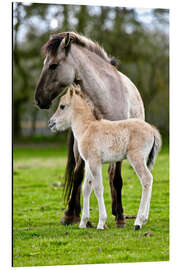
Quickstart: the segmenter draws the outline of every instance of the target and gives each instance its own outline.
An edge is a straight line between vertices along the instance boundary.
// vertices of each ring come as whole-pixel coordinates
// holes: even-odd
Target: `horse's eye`
[[[60,105],[60,109],[63,110],[64,110],[65,106],[66,105]]]
[[[50,70],[55,70],[57,68],[58,64],[54,63],[55,64],[50,64],[49,67]]]

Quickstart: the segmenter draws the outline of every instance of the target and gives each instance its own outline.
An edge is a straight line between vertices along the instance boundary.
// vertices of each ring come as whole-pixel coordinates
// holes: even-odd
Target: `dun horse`
[[[161,137],[157,129],[142,120],[136,119],[131,119],[118,121],[96,120],[90,108],[84,99],[79,86],[75,87],[71,86],[66,95],[62,97],[58,109],[49,121],[49,127],[54,131],[62,131],[71,127],[78,144],[78,149],[81,156],[85,163],[85,180],[83,186],[83,210],[79,228],[85,228],[89,218],[89,202],[91,192],[93,188],[98,201],[99,211],[99,221],[97,229],[103,229],[107,218],[103,195],[102,167],[102,163],[117,162],[127,158],[139,178],[142,186],[142,195],[139,210],[134,225],[135,229],[139,229],[147,222],[149,213],[151,195],[153,179],[150,169],[152,166],[161,146]]]
[[[65,88],[72,83],[80,84],[82,91],[88,95],[99,111],[104,119],[115,121],[130,118],[135,118],[144,119],[144,109],[142,100],[137,89],[131,81],[123,74],[118,71],[115,66],[116,61],[108,56],[102,47],[85,37],[73,32],[64,32],[54,35],[52,35],[49,40],[44,46],[45,57],[44,64],[40,78],[36,88],[35,99],[38,106],[42,109],[48,109],[53,99],[62,94]],[[71,224],[80,221],[80,196],[81,184],[83,179],[84,163],[79,155],[76,140],[71,132],[69,143],[69,150],[65,181],[65,192],[68,202],[68,207],[61,222],[63,224]],[[121,170],[121,162],[113,163],[109,168],[109,173],[112,201],[112,213],[116,218],[116,226],[122,227],[125,223],[121,198],[122,183]]]

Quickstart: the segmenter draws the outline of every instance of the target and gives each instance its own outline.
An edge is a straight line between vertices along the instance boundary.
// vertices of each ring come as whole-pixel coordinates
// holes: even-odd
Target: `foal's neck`
[[[91,122],[96,121],[96,120],[89,106],[86,102],[82,97],[76,95],[74,98],[73,104],[72,105],[73,111],[72,124],[72,128],[74,135],[77,140],[81,138],[81,137],[87,129]]]

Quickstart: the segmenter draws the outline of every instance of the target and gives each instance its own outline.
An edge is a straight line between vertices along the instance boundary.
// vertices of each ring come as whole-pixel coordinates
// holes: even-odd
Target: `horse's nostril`
[[[36,102],[36,105],[40,107],[41,103],[39,102],[41,101],[36,99],[35,104]]]

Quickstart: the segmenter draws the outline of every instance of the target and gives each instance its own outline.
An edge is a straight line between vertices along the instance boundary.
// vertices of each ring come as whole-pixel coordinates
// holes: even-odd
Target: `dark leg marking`
[[[117,201],[116,208],[116,226],[119,227],[124,227],[125,225],[125,221],[123,213],[122,200],[122,190],[123,182],[122,178],[121,173],[122,162],[117,162],[115,168],[115,172],[113,184],[116,191],[116,203]]]
[[[110,184],[111,189],[112,205],[112,213],[116,218],[115,217],[117,227],[124,227],[125,225],[125,219],[123,214],[122,199],[121,194],[123,183],[123,181],[121,175],[121,166],[122,162],[118,162],[115,164],[111,164],[108,171],[109,172]]]
[[[117,214],[117,208],[116,210],[117,206],[116,208],[117,203],[116,196],[116,191],[114,187],[113,180],[114,182],[115,168],[114,164],[110,164],[109,169],[108,167],[109,180],[111,193],[112,205],[112,215],[116,216]]]

